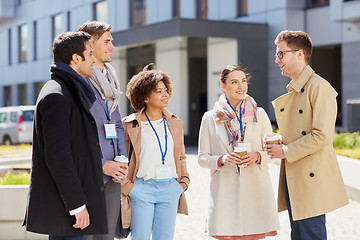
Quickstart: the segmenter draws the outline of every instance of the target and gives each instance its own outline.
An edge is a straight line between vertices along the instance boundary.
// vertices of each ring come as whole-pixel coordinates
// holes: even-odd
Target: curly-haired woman
[[[122,206],[123,226],[128,227],[130,218],[130,203],[131,207],[131,239],[138,239],[142,240],[149,239],[152,234],[152,239],[163,240],[173,239],[177,212],[188,214],[184,192],[188,187],[190,181],[186,166],[186,161],[182,122],[174,115],[165,110],[172,92],[171,81],[167,73],[157,70],[149,70],[151,63],[144,70],[133,76],[127,86],[126,94],[136,112],[124,118],[123,123],[125,131],[125,139],[128,151],[133,148],[130,159],[128,179],[122,186]]]

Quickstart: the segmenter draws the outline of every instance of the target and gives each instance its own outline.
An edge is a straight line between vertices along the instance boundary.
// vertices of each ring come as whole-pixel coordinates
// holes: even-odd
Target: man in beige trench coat
[[[281,145],[267,145],[267,151],[271,158],[281,158],[281,162],[278,197],[278,210],[282,211],[288,209],[291,226],[291,239],[326,240],[325,214],[347,204],[348,200],[345,188],[332,143],[335,129],[335,123],[337,112],[337,104],[336,99],[337,93],[327,81],[315,73],[308,64],[312,51],[312,44],[310,38],[305,32],[295,31],[282,31],[274,41],[277,46],[275,60],[284,76],[290,77],[291,81],[286,87],[288,92],[274,100],[273,104],[277,121],[283,141]]]

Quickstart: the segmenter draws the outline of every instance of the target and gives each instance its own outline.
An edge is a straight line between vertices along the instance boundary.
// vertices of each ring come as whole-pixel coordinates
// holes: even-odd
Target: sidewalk
[[[197,148],[187,148],[187,156],[188,170],[191,177],[191,182],[188,190],[186,194],[189,210],[189,216],[181,215],[177,215],[177,220],[174,240],[209,240],[214,238],[205,235],[205,223],[207,214],[209,197],[209,170],[200,167],[197,161]],[[354,240],[360,239],[360,215],[360,183],[359,179],[360,169],[360,161],[338,156],[340,166],[345,184],[347,188],[351,200],[350,204],[335,211],[327,214],[327,220],[328,240],[337,240],[341,239]],[[277,240],[286,240],[290,239],[290,229],[287,211],[279,213],[280,227],[281,228],[278,232],[278,236],[266,238]],[[269,164],[272,183],[275,197],[277,197],[277,189],[279,169],[279,162],[274,161],[273,163]],[[23,164],[25,159],[12,159],[15,164]],[[0,166],[5,163],[4,159],[0,159]],[[11,165],[9,161],[5,162],[7,166]],[[28,159],[26,164],[30,164],[30,159]]]
[[[209,170],[201,168],[197,162],[197,157],[194,151],[187,151],[193,154],[187,154],[188,170],[191,178],[191,182],[188,191],[186,192],[189,208],[189,216],[179,215],[177,216],[177,220],[174,240],[203,240],[214,239],[205,235],[205,222],[207,211],[209,191]],[[327,220],[328,240],[337,240],[341,239],[354,240],[360,239],[360,215],[360,202],[351,200],[349,205],[346,206],[327,214]],[[280,227],[281,228],[278,232],[278,236],[266,238],[268,239],[285,240],[290,239],[290,229],[287,210],[283,212],[279,213]],[[269,164],[270,172],[275,197],[277,197],[277,189],[279,169],[279,165],[275,163]],[[341,169],[347,172],[342,172],[344,176],[349,173],[352,168],[348,169],[346,165],[341,164]],[[356,190],[360,192],[360,188]],[[360,170],[356,173],[359,174]],[[356,178],[358,175],[354,175]]]

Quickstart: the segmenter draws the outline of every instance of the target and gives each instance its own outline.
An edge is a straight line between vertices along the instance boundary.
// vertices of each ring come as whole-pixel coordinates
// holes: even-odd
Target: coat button
[[[305,133],[307,132],[303,131],[300,133],[305,136],[307,134]]]
[[[280,112],[282,112],[286,109],[282,108],[281,107]]]
[[[309,175],[310,177],[314,177],[315,174],[311,172]]]
[[[302,114],[303,112],[302,108],[301,110],[300,108],[299,113]]]
[[[304,92],[304,88],[302,88],[301,90],[302,94]]]
[[[99,146],[99,142],[97,141],[94,142],[96,146]]]
[[[102,169],[102,164],[99,164],[98,167],[100,169]]]
[[[103,186],[101,186],[100,189],[102,191],[104,191],[105,187]]]

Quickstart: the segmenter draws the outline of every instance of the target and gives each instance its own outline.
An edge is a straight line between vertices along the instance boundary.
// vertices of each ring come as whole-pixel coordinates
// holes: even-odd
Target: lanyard
[[[235,109],[234,109],[226,97],[225,97],[227,101],[228,104],[235,113],[237,119],[240,124],[240,129],[241,139],[243,139],[243,129],[242,118],[241,107],[239,111],[240,119],[236,113]]]
[[[109,111],[108,104],[109,103],[105,102],[106,108],[107,117],[110,122],[111,118]]]
[[[162,113],[163,118],[165,133],[165,152],[163,153],[159,137],[156,131],[148,117],[146,113],[146,109],[144,112],[147,119],[150,124],[150,125],[152,128],[157,138],[160,150],[162,157],[162,163],[164,166],[165,162],[165,158],[167,151],[167,131],[165,121],[164,115]]]

